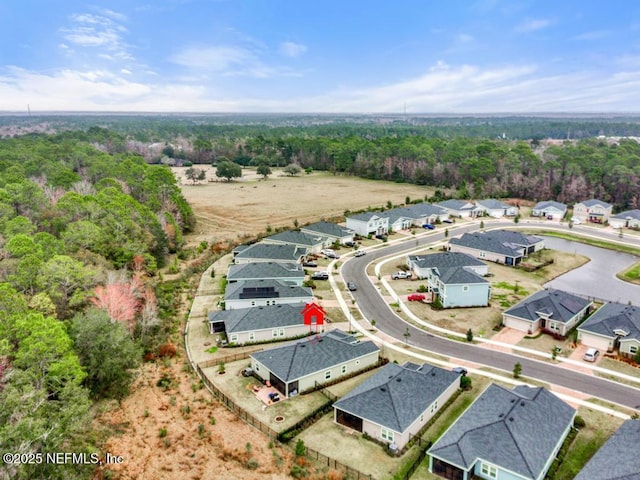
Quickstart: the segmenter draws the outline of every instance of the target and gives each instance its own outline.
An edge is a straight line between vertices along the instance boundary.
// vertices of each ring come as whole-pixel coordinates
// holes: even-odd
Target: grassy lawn
[[[542,334],[535,337],[524,337],[517,345],[522,347],[529,348],[550,353],[555,346],[562,348],[558,355],[559,356],[568,357],[573,352],[573,348],[571,348],[572,343],[570,339],[562,340],[556,340],[550,335]],[[537,355],[535,358],[540,358]]]
[[[582,407],[578,409],[578,415],[584,419],[586,424],[579,432],[569,449],[555,477],[555,480],[570,480],[574,478],[581,469],[595,453],[621,424],[623,420]]]
[[[603,368],[621,373],[638,378],[640,378],[640,368],[609,358],[605,357],[599,362],[598,366]],[[620,378],[604,374],[596,371],[595,375],[613,380],[619,383],[623,383],[635,387],[640,387],[640,383],[626,380]]]
[[[640,285],[640,262],[633,265],[633,266],[626,270],[617,274],[617,277],[621,280]]]

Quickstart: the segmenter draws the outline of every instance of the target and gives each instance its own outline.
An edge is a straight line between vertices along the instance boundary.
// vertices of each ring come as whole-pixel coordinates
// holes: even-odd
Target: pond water
[[[598,300],[612,301],[626,304],[630,302],[635,305],[640,305],[640,287],[617,279],[616,274],[632,265],[640,260],[637,256],[626,253],[609,250],[563,239],[543,236],[547,248],[586,256],[592,259],[583,266],[558,277],[544,285],[545,288],[552,288],[591,297]]]

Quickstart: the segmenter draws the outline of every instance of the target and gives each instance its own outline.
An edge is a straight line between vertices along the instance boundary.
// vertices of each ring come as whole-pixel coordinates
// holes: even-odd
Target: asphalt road
[[[475,345],[451,340],[433,335],[408,323],[393,312],[370,281],[366,273],[366,265],[376,258],[387,257],[418,246],[430,244],[444,239],[444,228],[440,228],[432,233],[419,238],[370,252],[365,256],[351,259],[342,266],[342,275],[346,281],[354,281],[359,289],[351,293],[366,317],[376,321],[376,328],[404,343],[406,329],[409,329],[408,343],[423,350],[511,372],[516,362],[521,362],[523,376],[558,385],[615,403],[640,410],[640,390],[601,378],[588,375],[537,360],[480,347]],[[455,229],[455,235],[478,229],[476,224]],[[485,222],[486,227],[490,226],[493,222]]]

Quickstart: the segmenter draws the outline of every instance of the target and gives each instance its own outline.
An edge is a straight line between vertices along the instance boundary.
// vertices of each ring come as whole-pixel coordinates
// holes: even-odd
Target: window
[[[629,348],[629,353],[634,354],[636,354],[638,350],[638,347],[635,345],[630,345]]]
[[[346,365],[342,365],[341,370],[341,374],[345,374],[347,370],[347,366]]]
[[[249,341],[254,341],[255,339],[255,332],[250,332],[249,335]]]
[[[285,336],[285,332],[284,328],[280,328],[278,332],[278,333],[280,337],[284,337]]]
[[[255,371],[258,372],[260,371],[260,367],[259,364],[256,363],[255,366]]]
[[[384,428],[382,428],[381,431],[381,438],[390,442],[393,442],[394,440],[394,433]]]
[[[481,462],[481,473],[491,478],[497,478],[497,469],[495,466],[487,464],[483,462],[482,464]]]
[[[549,322],[548,327],[551,330],[555,331],[559,331],[559,326],[557,322]]]
[[[329,380],[331,377],[331,371],[326,371],[325,374],[325,380]]]
[[[360,360],[356,360],[355,364],[356,362],[356,365],[358,365],[360,364]]]
[[[251,306],[255,306],[256,305],[255,301],[251,301]]]
[[[479,257],[482,258],[486,258],[486,252],[482,251],[479,253]]]
[[[424,420],[424,414],[421,414],[420,417],[420,422],[422,423]]]
[[[237,342],[238,338],[237,334],[231,334],[230,339],[231,342]]]
[[[269,306],[270,305],[270,301],[268,300],[266,300],[266,306]]]
[[[438,404],[437,400],[431,405],[430,409],[430,413],[434,413],[438,408]]]
[[[277,338],[278,336],[278,332],[275,328],[273,331],[272,329],[272,336],[273,338]]]
[[[462,291],[464,292],[468,292],[469,290],[469,286],[467,285],[463,285],[462,287]]]

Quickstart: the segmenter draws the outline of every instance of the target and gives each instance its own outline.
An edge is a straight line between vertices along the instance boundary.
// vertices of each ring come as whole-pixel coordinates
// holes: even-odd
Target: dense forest
[[[183,246],[182,235],[194,227],[194,216],[168,167],[147,164],[141,156],[128,152],[110,153],[107,145],[84,142],[82,133],[68,132],[57,136],[36,135],[0,140],[0,406],[0,451],[27,455],[23,464],[0,463],[0,478],[88,478],[94,466],[68,462],[64,465],[47,464],[34,455],[54,452],[97,453],[100,447],[91,427],[92,404],[103,399],[121,399],[126,396],[136,368],[144,357],[152,358],[165,348],[176,301],[166,294],[158,270],[172,253],[180,253]]]

